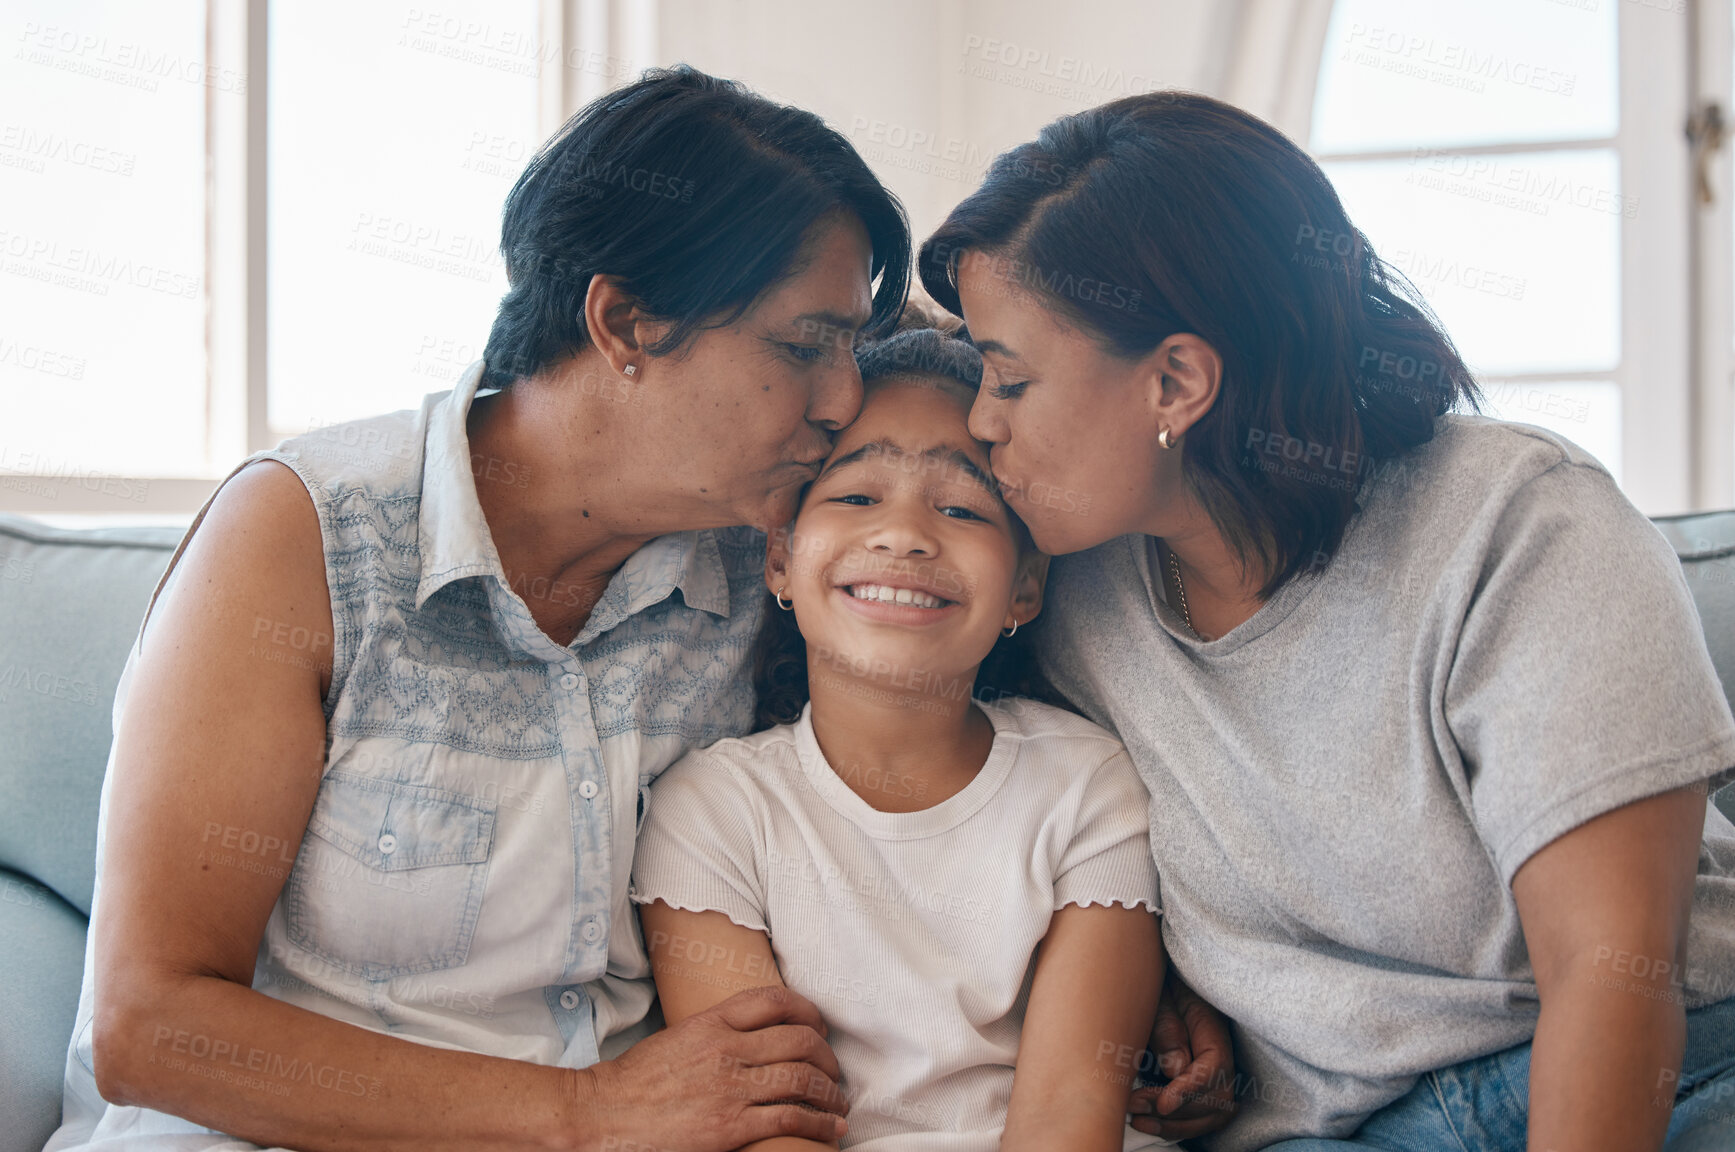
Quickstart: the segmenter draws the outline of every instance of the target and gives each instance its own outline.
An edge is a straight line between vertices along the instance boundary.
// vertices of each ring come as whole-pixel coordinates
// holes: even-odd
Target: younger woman
[[[971,690],[996,641],[1037,615],[1047,565],[990,480],[987,455],[965,426],[981,363],[968,343],[929,329],[902,333],[861,354],[866,400],[805,495],[792,532],[768,550],[766,583],[805,638],[805,676],[761,675],[761,721],[785,723],[690,754],[657,779],[637,849],[634,884],[665,1017],[672,1025],[751,985],[787,985],[820,1007],[851,1110],[838,1147],[906,1152],[991,1152],[994,1148],[1113,1152],[1163,1143],[1126,1126],[1127,1101],[1153,1019],[1162,970],[1156,880],[1148,844],[1148,797],[1122,747],[1107,732],[1072,714],[1025,697],[983,703]],[[748,1146],[758,1152],[825,1148],[810,1140],[780,1138]]]
[[[1119,733],[1149,787],[1169,959],[1192,986],[1235,1021],[1242,1114],[1209,1145],[1211,1152],[1450,1149],[1651,1152],[1735,1147],[1735,830],[1705,795],[1735,775],[1735,724],[1675,551],[1591,456],[1552,432],[1470,416],[1477,384],[1444,331],[1357,229],[1319,165],[1269,124],[1205,96],[1155,91],[1064,117],[1004,155],[921,250],[928,294],[965,318],[987,366],[969,425],[991,448],[995,475],[1055,567],[1038,648],[1043,672],[1092,718]],[[1090,493],[1089,510],[1069,512],[1055,493]]]

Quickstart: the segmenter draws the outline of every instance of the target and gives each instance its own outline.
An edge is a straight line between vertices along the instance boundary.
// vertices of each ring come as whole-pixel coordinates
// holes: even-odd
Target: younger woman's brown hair
[[[1094,337],[1110,355],[1141,359],[1175,333],[1192,333],[1212,344],[1224,363],[1218,399],[1183,438],[1183,473],[1190,490],[1270,595],[1294,576],[1336,552],[1364,480],[1378,465],[1432,438],[1438,418],[1456,405],[1477,406],[1478,392],[1470,371],[1411,285],[1375,255],[1317,164],[1272,126],[1226,103],[1191,93],[1161,92],[1129,97],[1053,121],[1036,138],[997,157],[981,187],[959,204],[919,252],[918,267],[926,291],[942,306],[961,315],[956,275],[961,259],[991,255],[1064,322]]]

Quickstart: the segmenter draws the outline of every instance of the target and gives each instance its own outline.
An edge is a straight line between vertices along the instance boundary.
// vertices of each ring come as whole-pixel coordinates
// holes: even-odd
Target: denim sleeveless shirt
[[[268,995],[365,1028],[434,1045],[576,1068],[616,1054],[652,1027],[650,969],[628,893],[633,847],[653,779],[687,750],[749,731],[754,698],[745,663],[764,609],[763,534],[745,528],[668,534],[641,546],[612,577],[578,637],[562,647],[541,631],[504,572],[477,499],[464,420],[481,380],[478,362],[451,392],[429,396],[420,409],[318,429],[248,459],[281,461],[302,479],[318,512],[333,621],[325,770],[299,851],[211,838],[210,862],[285,876],[259,951],[253,986]],[[85,978],[68,1066],[65,1119],[50,1148],[81,1147],[208,1130],[146,1109],[107,1107],[97,1094],[91,1069],[92,967],[87,946]],[[263,624],[253,645],[262,660],[308,659],[315,641]],[[229,1073],[270,1081],[302,1073],[228,1053]],[[476,460],[507,483],[529,483],[520,463]],[[114,702],[118,725],[138,648],[136,644]],[[98,893],[109,795],[105,781],[98,849]]]

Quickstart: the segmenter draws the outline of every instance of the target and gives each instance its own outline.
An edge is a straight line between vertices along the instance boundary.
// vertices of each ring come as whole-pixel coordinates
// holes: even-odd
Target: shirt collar
[[[509,588],[477,496],[467,436],[467,415],[480,387],[484,363],[477,361],[466,370],[451,392],[433,402],[427,425],[418,526],[421,565],[415,601],[418,610],[441,587],[465,577],[490,576]],[[688,606],[727,618],[730,614],[729,584],[716,534],[709,529],[668,534],[651,540],[634,552],[614,575],[581,634],[582,641],[663,600],[678,588]]]
[[[730,614],[729,587],[718,543],[712,530],[673,533],[651,540],[634,552],[613,576],[601,599],[597,602],[576,642],[582,644],[614,627],[622,621],[665,600],[677,588],[688,606],[727,618]]]

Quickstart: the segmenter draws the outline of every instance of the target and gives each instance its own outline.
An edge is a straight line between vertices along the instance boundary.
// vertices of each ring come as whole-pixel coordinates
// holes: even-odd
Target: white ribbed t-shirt
[[[826,1021],[851,1108],[844,1148],[905,1152],[994,1152],[1004,1125],[1036,950],[1055,910],[1070,904],[1117,904],[1161,910],[1149,838],[1148,794],[1125,751],[1111,734],[1081,717],[1028,699],[982,705],[995,730],[990,754],[975,778],[962,791],[924,810],[894,814],[873,809],[828,763],[814,738],[807,709],[799,721],[688,754],[655,781],[635,856],[633,900],[724,914],[739,925],[767,932],[784,984],[815,1002]],[[908,778],[861,780],[867,789],[912,792]],[[1128,1128],[1125,1149],[1156,1147],[1163,1142]]]

